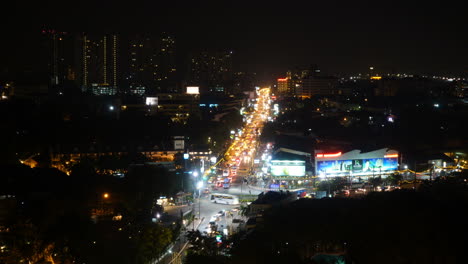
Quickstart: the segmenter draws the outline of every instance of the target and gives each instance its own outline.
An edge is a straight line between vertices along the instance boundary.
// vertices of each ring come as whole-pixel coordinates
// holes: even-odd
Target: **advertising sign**
[[[145,103],[147,104],[145,105],[152,106],[157,106],[158,104],[158,97],[146,97]]]
[[[386,172],[396,170],[398,169],[398,158],[375,158],[373,159],[365,159],[343,160],[339,160],[317,161],[317,174],[321,174],[325,173],[333,175],[349,175],[350,173],[355,174],[366,175],[370,175],[374,173]]]
[[[271,175],[274,176],[296,176],[298,177],[305,176],[305,161],[287,161],[279,160],[277,161],[271,161]]]
[[[197,86],[187,86],[186,89],[186,93],[189,94],[199,94],[199,87]]]

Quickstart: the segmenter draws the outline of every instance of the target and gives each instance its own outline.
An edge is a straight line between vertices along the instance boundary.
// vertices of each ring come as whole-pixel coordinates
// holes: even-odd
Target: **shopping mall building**
[[[380,176],[385,177],[399,169],[400,159],[399,151],[387,148],[383,148],[373,151],[363,152],[360,150],[354,150],[346,152],[335,151],[331,152],[327,152],[320,150],[315,150],[315,175],[322,177],[359,177],[364,179],[370,177]]]

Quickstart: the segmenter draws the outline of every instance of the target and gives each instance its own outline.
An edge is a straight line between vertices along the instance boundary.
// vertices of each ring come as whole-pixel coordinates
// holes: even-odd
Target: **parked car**
[[[233,218],[232,223],[244,223],[245,221],[241,219],[234,219]]]

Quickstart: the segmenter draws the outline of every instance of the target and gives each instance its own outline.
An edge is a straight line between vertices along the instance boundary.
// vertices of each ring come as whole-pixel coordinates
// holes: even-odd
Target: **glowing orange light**
[[[397,154],[388,154],[383,156],[386,158],[398,158],[399,155]]]
[[[379,80],[383,77],[379,76],[372,76],[371,79],[375,80]]]
[[[337,152],[339,153],[328,154],[324,154],[324,158],[333,157],[338,157],[342,155],[342,152]]]
[[[278,78],[278,81],[287,81],[288,80],[287,76],[286,78]]]
[[[342,155],[342,152],[338,152],[338,153],[321,154],[317,154],[316,157],[319,158],[325,158],[338,157]]]

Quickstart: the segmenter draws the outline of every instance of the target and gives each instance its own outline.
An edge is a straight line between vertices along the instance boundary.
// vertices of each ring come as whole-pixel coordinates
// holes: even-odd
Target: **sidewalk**
[[[167,251],[160,257],[156,260],[151,263],[155,264],[159,263],[164,264],[169,264],[179,260],[183,255],[182,255],[186,249],[189,243],[186,239],[186,232],[190,230],[194,225],[197,230],[201,224],[204,220],[203,216],[201,219],[197,219],[190,223],[182,227],[179,236],[174,243],[168,246]]]

